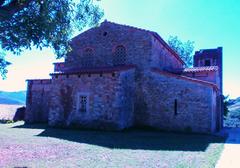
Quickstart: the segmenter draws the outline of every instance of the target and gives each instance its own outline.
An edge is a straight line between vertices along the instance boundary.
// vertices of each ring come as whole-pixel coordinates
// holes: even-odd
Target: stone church
[[[47,122],[50,126],[63,127],[76,127],[109,130],[120,130],[131,127],[150,127],[163,130],[186,131],[206,133],[212,133],[221,129],[223,121],[222,102],[222,47],[197,51],[194,56],[194,66],[191,68],[185,68],[185,64],[178,54],[172,50],[166,42],[155,32],[120,24],[105,21],[97,27],[92,28],[78,35],[71,40],[72,51],[66,57],[64,62],[54,63],[54,72],[50,74],[51,79],[44,79],[28,80],[26,108],[26,114],[25,119],[26,123]]]

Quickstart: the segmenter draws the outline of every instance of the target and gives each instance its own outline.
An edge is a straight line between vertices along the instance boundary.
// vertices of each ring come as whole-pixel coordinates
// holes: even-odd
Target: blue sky
[[[240,42],[240,24],[239,20],[240,12],[240,0],[156,0],[102,0],[98,3],[105,12],[104,19],[115,22],[134,26],[158,32],[166,41],[170,35],[177,35],[182,41],[190,40],[195,42],[195,50],[210,48],[223,47],[223,57],[224,63],[223,67],[224,75],[224,94],[228,94],[233,98],[240,96],[240,66],[239,64],[240,60],[239,56]],[[53,71],[52,63],[56,61],[53,52],[49,49],[45,49],[42,51],[34,50],[30,51],[26,51],[19,56],[14,56],[10,54],[7,59],[14,64],[9,69],[8,78],[5,80],[0,80],[0,90],[13,91],[26,89],[25,79],[30,79],[49,78],[49,73]]]

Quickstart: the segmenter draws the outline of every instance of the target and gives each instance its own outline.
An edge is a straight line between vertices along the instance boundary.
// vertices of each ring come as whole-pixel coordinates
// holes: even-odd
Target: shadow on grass
[[[75,142],[96,145],[109,148],[126,149],[131,149],[154,150],[160,150],[183,151],[205,151],[210,143],[224,143],[225,139],[220,137],[205,135],[193,135],[174,133],[170,133],[155,131],[133,130],[129,130],[122,132],[112,132],[94,131],[72,130],[55,129],[51,128],[47,128],[40,134],[37,136],[52,137],[62,139]]]
[[[40,123],[36,123],[38,124],[26,124],[14,126],[11,128],[19,128],[34,129],[48,129],[48,125],[46,124]]]
[[[225,143],[225,138],[217,136],[207,135],[192,134],[176,133],[164,132],[153,130],[131,129],[119,132],[109,131],[80,130],[50,128],[45,124],[28,124],[12,127],[15,128],[40,129],[44,129],[44,131],[36,136],[47,137],[51,137],[70,141],[75,142],[88,144],[100,146],[110,148],[122,149],[145,150],[158,150],[181,151],[205,151],[211,143]]]

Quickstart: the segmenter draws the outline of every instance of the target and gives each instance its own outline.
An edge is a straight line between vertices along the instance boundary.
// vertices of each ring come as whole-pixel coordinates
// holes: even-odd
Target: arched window
[[[93,49],[91,48],[87,48],[83,51],[83,55],[82,62],[83,67],[92,67],[93,65],[93,58],[94,60],[93,56],[94,58]]]
[[[124,46],[120,45],[116,47],[114,53],[113,60],[113,64],[116,65],[121,65],[125,64],[126,60],[126,50]]]

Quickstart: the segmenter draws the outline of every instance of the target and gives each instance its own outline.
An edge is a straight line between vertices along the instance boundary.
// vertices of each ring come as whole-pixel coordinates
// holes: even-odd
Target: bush
[[[188,126],[184,128],[184,132],[188,133],[192,133],[192,128],[189,126]]]
[[[223,102],[224,114],[225,118],[228,114],[229,112],[228,106],[229,104],[228,101],[228,97],[230,96],[223,96]]]
[[[3,119],[1,121],[0,119],[0,123],[5,124],[15,123],[14,122],[13,120]]]

